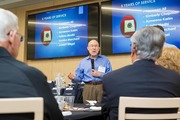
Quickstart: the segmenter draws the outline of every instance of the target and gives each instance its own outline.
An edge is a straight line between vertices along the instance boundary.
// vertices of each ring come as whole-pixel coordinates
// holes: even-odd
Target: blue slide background
[[[84,6],[80,6],[69,8],[41,13],[36,15],[35,38],[35,58],[49,58],[77,56],[81,56],[88,55],[87,47],[88,39],[88,7],[89,6],[85,5]],[[47,26],[51,28],[52,32],[52,39],[49,45],[46,46],[42,44],[41,38],[41,34],[43,30]]]
[[[159,24],[163,26],[165,30],[166,38],[166,42],[172,44],[176,45],[179,49],[180,47],[180,1],[178,0],[113,0],[112,3],[113,8],[117,8],[120,10],[116,10],[118,9],[112,11],[112,34],[113,38],[112,43],[112,53],[128,53],[131,51],[130,44],[130,38],[127,38],[122,35],[120,28],[120,24],[123,17],[129,14],[133,16],[135,18],[136,22],[136,30],[138,30],[143,27],[146,26],[151,26]],[[148,13],[144,11],[147,10],[162,9],[166,8],[166,13],[168,14],[171,12],[177,14],[163,15],[165,14],[161,12],[157,12],[161,15],[160,16],[152,17],[148,17],[145,15],[156,14],[156,12],[150,12]],[[150,20],[154,20],[156,19],[162,19],[162,21],[150,22],[146,22]],[[163,18],[168,18],[169,16],[170,20],[163,20]]]

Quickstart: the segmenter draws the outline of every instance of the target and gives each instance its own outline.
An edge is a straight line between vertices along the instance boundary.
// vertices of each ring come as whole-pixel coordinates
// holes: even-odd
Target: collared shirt
[[[102,55],[98,55],[98,56],[94,61],[94,69],[101,72],[101,76],[99,77],[94,77],[93,78],[92,73],[91,58],[89,56],[81,60],[75,72],[76,75],[74,80],[76,81],[91,82],[96,82],[101,81],[103,76],[107,73],[111,71],[112,71],[112,67],[110,62],[108,58]]]

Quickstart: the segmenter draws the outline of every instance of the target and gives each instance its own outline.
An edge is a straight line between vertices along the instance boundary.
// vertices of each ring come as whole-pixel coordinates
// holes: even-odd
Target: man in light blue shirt
[[[92,40],[88,43],[88,47],[87,48],[89,52],[89,56],[88,56],[81,60],[75,72],[75,74],[74,76],[71,72],[68,76],[69,78],[70,79],[76,82],[81,81],[85,83],[84,89],[83,92],[83,103],[86,103],[86,100],[95,100],[100,103],[102,98],[102,77],[107,73],[113,70],[110,62],[108,58],[102,55],[99,55],[100,47],[99,48],[99,44],[96,40]]]

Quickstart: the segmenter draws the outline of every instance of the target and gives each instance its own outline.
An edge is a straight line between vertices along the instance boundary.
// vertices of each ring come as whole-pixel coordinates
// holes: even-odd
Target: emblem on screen
[[[51,31],[44,31],[44,40],[45,42],[50,41],[51,41]]]
[[[52,31],[50,27],[44,27],[44,29],[42,31],[41,36],[41,40],[44,46],[45,44],[46,46],[49,45],[52,39]]]
[[[136,22],[134,17],[130,15],[128,15],[124,17],[121,22],[120,27],[121,33],[127,38],[131,37],[136,30]]]
[[[135,27],[134,20],[125,20],[124,23],[125,21],[124,30],[125,33],[131,32],[135,32]]]

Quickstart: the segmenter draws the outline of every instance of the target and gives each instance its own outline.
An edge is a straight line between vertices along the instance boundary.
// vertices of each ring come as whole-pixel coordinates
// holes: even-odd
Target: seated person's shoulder
[[[34,67],[30,66],[29,66],[26,64],[20,61],[17,61],[16,64],[17,67],[23,72],[27,75],[30,76],[35,76],[33,77],[37,76],[41,77],[39,76],[44,77],[46,76],[38,69]]]

